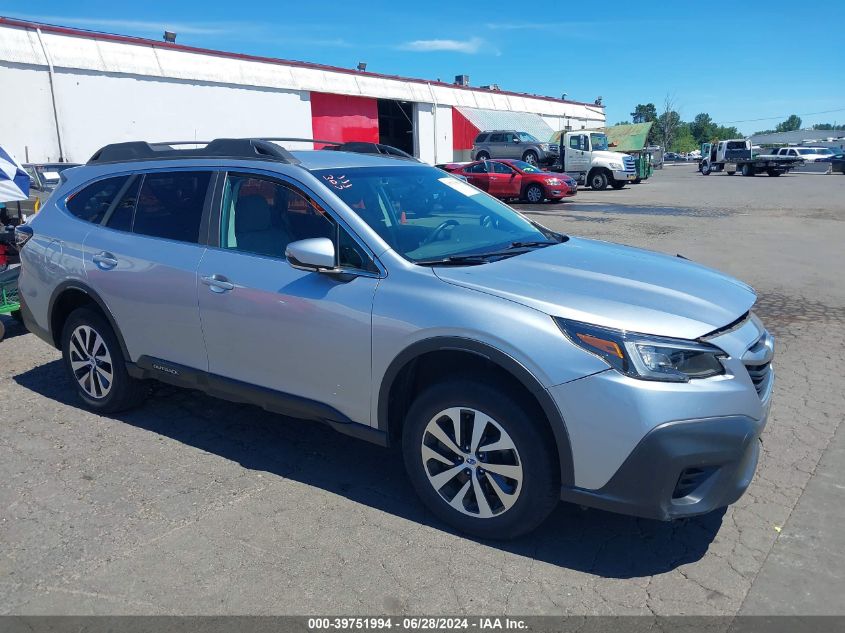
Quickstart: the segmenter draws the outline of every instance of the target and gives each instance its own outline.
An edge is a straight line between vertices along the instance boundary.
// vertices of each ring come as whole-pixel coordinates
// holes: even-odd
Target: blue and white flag
[[[28,200],[30,185],[30,177],[16,160],[0,145],[0,202],[7,202],[24,200]]]

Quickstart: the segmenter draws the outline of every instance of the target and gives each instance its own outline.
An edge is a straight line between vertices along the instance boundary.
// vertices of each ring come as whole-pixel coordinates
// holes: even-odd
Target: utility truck
[[[750,139],[733,139],[702,144],[702,156],[699,166],[699,171],[703,175],[724,171],[728,175],[732,176],[739,170],[743,176],[753,176],[760,173],[766,173],[770,176],[778,176],[804,163],[802,158],[771,154],[753,155]]]
[[[628,183],[634,182],[638,177],[635,157],[619,152],[608,151],[608,141],[605,133],[586,130],[580,130],[561,133],[560,160],[552,168],[557,171],[564,172],[579,183],[590,187],[595,190],[605,190],[609,185],[616,189],[620,189]]]

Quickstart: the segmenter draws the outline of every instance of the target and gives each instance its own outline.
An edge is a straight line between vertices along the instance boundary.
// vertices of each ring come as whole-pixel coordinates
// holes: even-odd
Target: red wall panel
[[[319,139],[341,142],[354,141],[379,142],[378,109],[377,100],[370,98],[311,92],[310,97],[311,104],[313,137]],[[315,144],[315,149],[321,148],[322,144]]]
[[[480,130],[476,127],[454,107],[452,108],[453,130],[453,150],[468,150],[472,149],[474,141]]]

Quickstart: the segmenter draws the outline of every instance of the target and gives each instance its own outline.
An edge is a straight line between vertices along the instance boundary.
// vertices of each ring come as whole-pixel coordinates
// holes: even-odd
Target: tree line
[[[663,112],[658,115],[655,103],[637,104],[630,116],[632,121],[622,121],[616,124],[653,122],[647,138],[647,145],[659,145],[670,151],[687,153],[699,149],[702,143],[744,137],[736,127],[717,125],[707,113],[698,113],[692,121],[686,122],[682,120],[675,107],[671,97],[667,97],[664,104]],[[793,113],[773,129],[757,131],[754,135],[793,131],[801,129],[802,119]],[[816,130],[830,130],[839,129],[832,123],[821,123],[811,126]]]
[[[660,145],[669,151],[682,152],[690,152],[700,148],[701,144],[718,139],[741,138],[741,134],[737,128],[718,125],[708,113],[698,113],[692,121],[683,121],[677,111],[671,98],[666,98],[662,114],[658,114],[654,103],[637,104],[631,115],[632,121],[623,121],[617,124],[653,122],[647,138],[647,145]]]

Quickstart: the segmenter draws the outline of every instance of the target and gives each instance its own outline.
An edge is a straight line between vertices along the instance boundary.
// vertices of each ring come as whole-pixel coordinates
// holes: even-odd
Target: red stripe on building
[[[453,107],[452,110],[453,136],[453,150],[468,150],[472,149],[475,140],[480,130],[471,123],[458,109]]]
[[[378,108],[377,100],[370,98],[311,92],[310,95],[312,118],[313,137],[330,141],[343,142],[354,141],[379,142]],[[323,145],[315,143],[315,149],[320,149]]]

